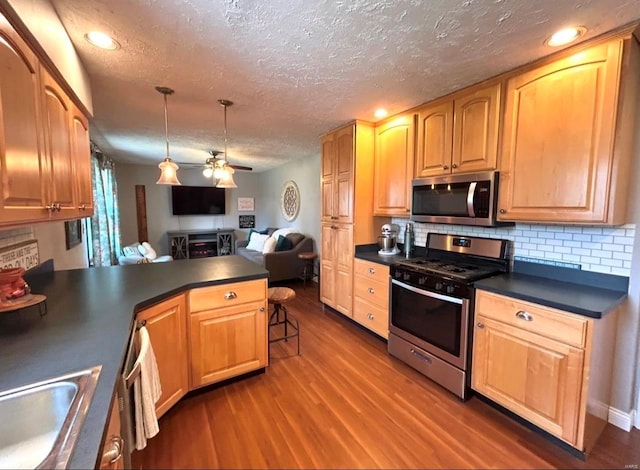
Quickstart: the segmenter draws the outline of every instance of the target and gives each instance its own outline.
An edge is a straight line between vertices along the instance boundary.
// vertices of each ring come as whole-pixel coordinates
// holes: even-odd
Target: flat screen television
[[[225,214],[225,189],[208,186],[172,186],[172,211],[173,215],[221,215]]]

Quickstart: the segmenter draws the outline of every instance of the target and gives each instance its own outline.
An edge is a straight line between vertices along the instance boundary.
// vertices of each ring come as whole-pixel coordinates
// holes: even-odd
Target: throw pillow
[[[291,241],[285,236],[280,235],[277,242],[275,250],[276,252],[285,251],[291,250],[293,246]]]
[[[265,234],[267,234],[268,229],[260,230],[262,231],[254,229],[250,229],[247,239],[250,240],[252,233]]]
[[[147,242],[143,242],[140,247],[139,249],[141,254],[146,258],[150,260],[154,260],[157,258],[157,254],[153,247]]]
[[[298,245],[305,237],[306,236],[300,233],[291,233],[286,235],[286,238],[290,240],[292,244],[292,248]]]
[[[269,237],[265,234],[260,234],[254,231],[251,235],[248,245],[245,247],[249,250],[259,251],[262,252],[265,242]]]
[[[263,251],[262,249],[263,254],[275,252],[277,241],[273,237],[269,237],[265,242],[264,244]]]
[[[294,228],[282,228],[274,231],[271,235],[272,236],[277,240],[278,240],[280,235],[285,236],[290,233],[296,232],[300,231]]]

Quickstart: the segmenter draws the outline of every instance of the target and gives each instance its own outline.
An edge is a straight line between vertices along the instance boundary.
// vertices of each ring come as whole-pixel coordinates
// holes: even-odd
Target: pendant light
[[[164,95],[164,105],[165,127],[166,149],[166,157],[158,166],[162,172],[156,184],[175,185],[182,185],[177,178],[178,165],[171,160],[169,149],[168,128],[167,95],[172,95],[175,91],[167,87],[161,87],[159,86],[155,89],[160,93]]]
[[[233,178],[233,173],[236,171],[228,164],[227,155],[227,108],[233,104],[233,102],[223,99],[217,100],[224,109],[224,140],[225,144],[224,161],[222,165],[216,166],[213,174],[217,181],[215,186],[221,188],[238,188]]]

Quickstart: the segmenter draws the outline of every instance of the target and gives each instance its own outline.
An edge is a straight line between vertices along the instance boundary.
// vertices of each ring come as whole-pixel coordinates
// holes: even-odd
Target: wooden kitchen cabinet
[[[472,386],[476,391],[581,451],[589,451],[607,423],[616,325],[616,312],[609,313],[598,320],[484,291],[478,290],[476,295],[475,320],[472,365]]]
[[[181,294],[152,306],[139,312],[136,317],[138,322],[145,321],[157,362],[162,390],[162,394],[156,405],[156,413],[159,418],[183,397],[189,390],[187,347],[186,304],[185,295]]]
[[[375,151],[373,197],[374,205],[372,214],[380,216],[389,216],[408,217],[410,213],[411,191],[411,181],[413,177],[413,173],[415,150],[415,114],[409,113],[389,119],[377,124],[375,130]]]
[[[630,34],[584,49],[572,49],[570,54],[530,69],[509,79],[507,85],[501,165],[501,178],[498,219],[504,221],[525,221],[554,223],[619,224],[626,222],[627,188],[638,102],[638,78],[640,62],[637,42]]]
[[[381,224],[390,222],[388,218],[378,219],[373,216],[373,203],[374,131],[373,124],[361,121],[356,121],[322,136],[322,169],[321,176],[322,199],[320,277],[320,298],[323,303],[350,317],[352,316],[353,263],[352,259],[356,244],[374,243],[378,237]]]
[[[491,170],[497,169],[498,141],[501,107],[501,82],[496,83],[483,83],[441,100],[425,105],[418,110],[418,144],[414,176],[417,178],[467,172]]]
[[[267,299],[267,279],[255,280],[194,289],[189,292],[189,361],[191,369],[191,389],[217,382],[265,367],[267,363],[268,336]]]
[[[45,221],[71,219],[90,216],[93,210],[86,210],[92,204],[91,175],[89,152],[88,121],[59,84],[41,64],[39,58],[0,13],[0,112],[0,177],[3,189],[0,199],[0,226],[13,226]],[[84,200],[84,210],[79,210],[78,196]]]
[[[384,265],[360,259],[354,259],[354,266],[355,277],[354,286],[354,304],[353,319],[385,339],[388,338],[389,304],[389,267]]]
[[[107,430],[105,434],[105,440],[102,446],[101,455],[99,465],[99,469],[121,470],[125,468],[124,456],[125,448],[121,430],[121,423],[118,399],[114,398],[112,403],[109,420],[107,426]]]

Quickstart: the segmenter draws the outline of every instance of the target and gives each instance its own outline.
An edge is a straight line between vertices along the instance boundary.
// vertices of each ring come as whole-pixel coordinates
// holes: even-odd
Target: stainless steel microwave
[[[485,226],[514,225],[511,223],[503,223],[496,220],[499,181],[499,173],[495,171],[451,175],[413,179],[412,187],[411,220],[418,222]]]

